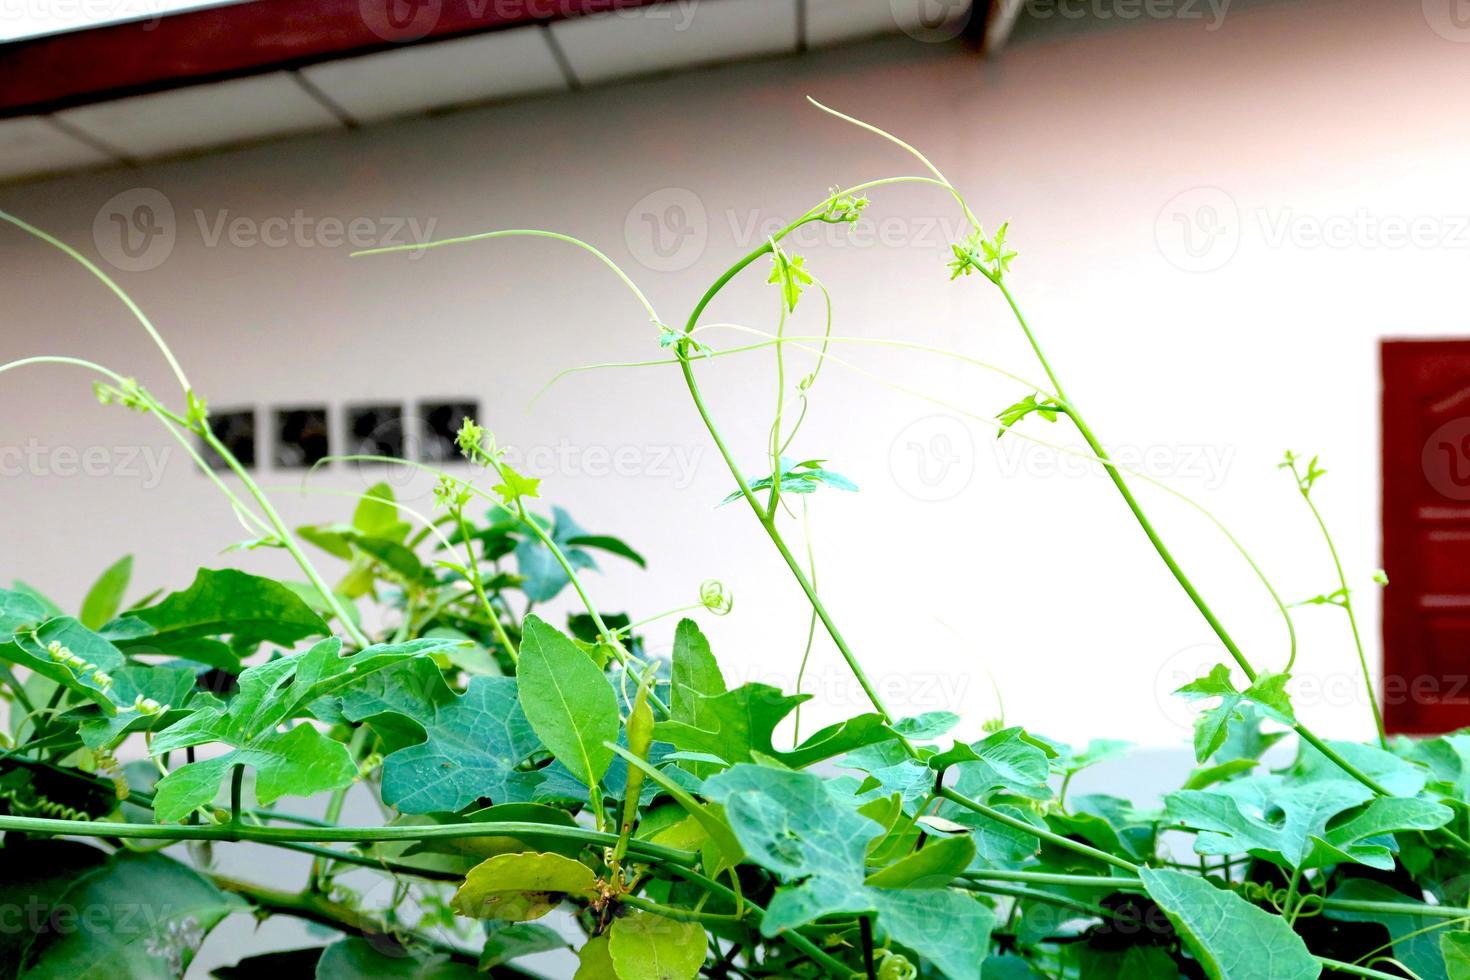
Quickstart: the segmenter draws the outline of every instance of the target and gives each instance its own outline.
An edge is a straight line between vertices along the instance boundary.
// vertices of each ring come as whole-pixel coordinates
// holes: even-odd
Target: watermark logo
[[[121,271],[140,272],[155,269],[169,257],[176,243],[177,230],[173,205],[162,192],[151,188],[134,188],[112,196],[96,213],[93,224],[93,239],[98,251],[106,261]]]
[[[331,249],[366,249],[399,246],[422,246],[433,239],[437,219],[406,216],[311,214],[299,207],[288,214],[258,216],[235,213],[225,207],[211,211],[195,207],[181,223],[170,198],[153,188],[134,188],[111,197],[94,215],[93,236],[98,252],[107,263],[122,271],[141,272],[159,268],[173,253],[181,234],[196,235],[204,248]],[[408,259],[418,259],[423,250],[416,247],[408,251]]]
[[[976,452],[972,434],[968,426],[954,416],[932,415],[911,422],[898,432],[889,448],[889,469],[897,485],[910,496],[925,502],[936,502],[954,498],[968,486],[974,476]]]
[[[579,445],[564,439],[555,444],[513,445],[502,447],[504,461],[523,474],[539,478],[555,477],[577,479],[649,479],[667,482],[678,491],[692,486],[703,455],[703,446],[635,444],[607,445]]]
[[[1176,650],[1163,661],[1154,677],[1153,694],[1161,715],[1170,725],[1182,731],[1192,731],[1200,709],[1197,705],[1176,694],[1180,688],[1200,678],[1207,676],[1214,666],[1229,659],[1227,653],[1219,644],[1199,643]]]
[[[122,445],[46,445],[33,437],[22,445],[0,445],[0,478],[114,478],[138,481],[143,489],[152,490],[162,483],[171,457],[172,446]]]
[[[1247,232],[1265,248],[1273,250],[1310,250],[1319,249],[1391,251],[1406,250],[1470,250],[1470,213],[1387,213],[1364,207],[1331,212],[1302,212],[1289,206],[1261,207],[1242,212],[1230,194],[1217,187],[1199,187],[1174,196],[1162,209],[1156,221],[1155,235],[1161,254],[1174,266],[1192,272],[1212,272],[1222,267],[1235,257],[1241,239]]]
[[[670,187],[657,190],[640,199],[629,211],[625,220],[624,233],[627,246],[636,259],[647,268],[659,272],[678,272],[688,269],[702,257],[708,242],[709,230],[708,214],[703,201],[694,192],[684,188]]]
[[[437,218],[424,220],[414,217],[383,216],[377,217],[360,215],[347,218],[331,215],[317,217],[297,208],[289,215],[275,215],[262,218],[232,214],[227,208],[211,213],[194,208],[193,216],[204,247],[212,248],[225,244],[238,248],[350,248],[356,250],[407,245],[422,245],[432,239]],[[410,260],[422,256],[422,248],[407,252]]]
[[[1446,498],[1457,501],[1470,501],[1470,415],[1452,420],[1441,425],[1425,441],[1421,455],[1421,464],[1426,478],[1433,489]]]
[[[973,15],[974,5],[971,0],[890,0],[890,8],[895,24],[907,35],[922,42],[935,43],[953,40],[964,31]]]
[[[1204,29],[1209,33],[1221,28],[1232,0],[1025,0],[1024,6],[1027,14],[1034,19],[1043,20],[1059,17],[1065,20],[1130,21],[1143,19],[1154,20],[1206,21]]]
[[[1232,196],[1219,187],[1207,186],[1189,189],[1175,196],[1166,203],[1156,219],[1155,236],[1159,250],[1170,263],[1188,272],[1207,272],[1219,269],[1232,259],[1238,248],[1241,235],[1241,224],[1239,208]]]
[[[1447,40],[1458,43],[1470,43],[1470,0],[1422,0],[1423,15],[1427,24],[1438,35]]]
[[[1216,490],[1225,483],[1236,454],[1236,447],[1208,444],[1161,444],[1146,446],[1122,445],[1108,448],[1108,458],[1119,470],[1155,480],[1180,479],[1195,481],[1207,490]],[[1024,476],[1041,479],[1090,477],[1102,471],[1103,464],[1089,454],[1059,450],[1012,434],[994,442],[999,473],[1005,477]]]
[[[438,24],[442,10],[442,0],[359,0],[359,14],[364,25],[374,34],[385,41],[396,43],[417,41],[428,35]]]

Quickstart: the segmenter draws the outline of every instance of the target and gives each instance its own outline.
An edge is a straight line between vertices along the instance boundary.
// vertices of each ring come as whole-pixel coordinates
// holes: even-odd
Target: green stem
[[[1385,725],[1373,685],[1364,647],[1352,602],[1351,593],[1340,557],[1331,534],[1324,519],[1311,498],[1309,489],[1302,481],[1293,462],[1291,466],[1292,475],[1297,477],[1299,490],[1322,534],[1334,564],[1342,594],[1341,606],[1347,615],[1366,689],[1380,747],[1387,749]]]
[[[246,824],[191,825],[126,823],[102,821],[74,821],[0,815],[0,829],[27,833],[126,839],[236,841],[311,843],[350,843],[510,836],[539,840],[560,840],[609,848],[617,844],[617,835],[582,828],[521,822],[487,822],[416,826],[343,827],[257,827]],[[694,865],[698,860],[698,854],[634,839],[629,842],[629,853],[646,860],[669,865]]]
[[[468,524],[463,515],[463,507],[455,507],[454,514],[466,549],[470,582],[478,599],[483,606],[497,640],[506,650],[513,663],[518,663],[519,655],[517,648],[511,641],[484,590],[477,557],[474,552],[474,542],[470,535]]]
[[[354,643],[361,649],[372,643],[347,615],[337,596],[302,550],[269,499],[231,452],[214,434],[206,419],[201,422],[199,429],[202,438],[225,462],[236,475],[265,515],[281,544],[287,550]]]
[[[1135,874],[1140,870],[1140,866],[1124,859],[1070,838],[1064,837],[967,797],[946,786],[937,791],[941,797],[1005,825],[1033,836],[1054,846],[1106,863]]]
[[[1166,566],[1248,679],[1253,682],[1258,674],[1231,635],[1179,564],[1145,513],[1120,472],[1113,465],[1105,465],[1105,470],[1139,525]],[[1041,348],[1009,290],[1002,281],[986,272],[987,276],[1002,292],[1054,388],[1067,404],[1068,414],[1093,453],[1100,460],[1110,463],[1110,457],[1074,404],[1068,400]],[[1301,723],[1295,723],[1293,730],[1343,771],[1379,795],[1392,796],[1383,786],[1349,762]]]
[[[324,822],[329,825],[336,825],[340,818],[348,793],[355,782],[331,791],[323,815]],[[348,748],[349,756],[355,768],[359,763],[359,757],[370,732],[366,726],[360,726],[353,731]],[[318,858],[312,862],[309,877],[309,888],[319,891],[325,891],[325,876],[326,868],[322,860]]]
[[[241,818],[241,802],[243,779],[245,771],[245,766],[241,764],[235,764],[231,770],[230,807],[230,824],[239,826]],[[328,819],[335,819],[335,816]]]
[[[192,391],[190,383],[177,359],[154,325],[130,296],[109,276],[94,263],[68,244],[14,216],[0,210],[0,219],[8,222],[37,238],[56,248],[81,265],[107,287],[124,304],[147,333],[164,357],[183,391],[187,394]]]
[[[990,894],[994,894],[1025,901],[1036,901],[1066,909],[1084,915],[1106,919],[1114,918],[1114,913],[1100,906],[1094,905],[1049,892],[1016,886],[994,885],[977,885],[976,888]]]
[[[1334,971],[1377,980],[1403,980],[1399,974],[1392,974],[1320,956],[1315,956],[1316,962]]]
[[[1325,898],[1312,898],[1313,905],[1319,905],[1325,910],[1390,915],[1409,915],[1453,919],[1470,917],[1470,908],[1413,903],[1383,902]]]
[[[769,518],[744,477],[710,413],[696,379],[687,353],[681,353],[680,368],[693,403],[711,438],[748,505],[780,554],[829,634],[875,710],[886,721],[891,723],[893,718],[811,584],[775,526],[773,517]],[[768,243],[741,260],[715,284],[721,286],[771,247]],[[712,287],[691,315],[686,334],[693,329],[699,315],[718,289]]]
[[[294,894],[219,875],[210,875],[211,879],[221,890],[241,896],[262,910],[298,918],[349,933],[370,936],[385,935],[404,938],[406,947],[421,947],[446,956],[457,962],[472,965],[477,964],[477,958],[466,951],[421,934],[404,934],[403,930],[390,928],[382,922],[355,909],[332,901],[323,896],[311,894]],[[497,976],[504,970],[506,976],[540,980],[535,975],[509,967],[496,967]]]
[[[1303,872],[1303,868],[1299,865],[1294,868],[1290,877],[1287,891],[1281,911],[1288,924],[1294,924],[1298,908],[1297,903],[1297,895]]]
[[[464,881],[464,875],[451,872],[394,863],[380,860],[358,853],[309,844],[277,841],[260,842],[264,845],[314,856],[324,862],[336,862],[379,871],[396,876],[416,877],[421,879],[459,884]]]
[[[1129,889],[1142,890],[1144,886],[1140,878],[1122,876],[1084,875],[988,869],[967,872],[962,876],[965,880],[1011,882],[1067,887],[1094,887],[1108,889]]]
[[[795,694],[801,694],[814,643],[816,627],[818,618],[814,608],[809,617],[807,635],[795,683]],[[803,497],[802,502],[802,528],[810,579],[815,590],[818,584],[813,541],[811,531],[809,508],[807,500]],[[802,703],[798,703],[795,710],[793,726],[793,748],[800,745]]]
[[[743,899],[732,890],[685,865],[669,864],[667,870],[680,877],[729,902],[738,909],[744,907],[748,909],[750,917],[758,924],[764,916],[764,910],[753,902]],[[796,929],[781,931],[780,936],[827,970],[831,977],[851,977],[854,973],[847,966],[824,952]]]
[[[553,539],[517,498],[515,515],[517,519],[551,554],[568,579],[601,636],[608,642],[616,658],[625,669],[631,669],[632,657],[623,646],[617,634],[608,628],[596,606],[592,601],[575,569],[557,542]],[[482,462],[499,472],[499,464],[493,455],[480,447],[475,447],[474,452]],[[657,695],[650,691],[650,703],[665,716],[669,715],[669,708]],[[529,615],[529,604],[525,615]]]
[[[676,921],[725,926],[738,924],[742,921],[741,916],[701,912],[664,905],[629,894],[617,899],[618,903]]]

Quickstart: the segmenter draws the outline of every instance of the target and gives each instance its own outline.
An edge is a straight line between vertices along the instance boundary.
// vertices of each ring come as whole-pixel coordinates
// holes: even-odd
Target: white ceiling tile
[[[57,116],[101,142],[139,159],[285,134],[341,126],[338,120],[284,71],[273,74],[202,85],[99,103],[62,111]]]
[[[551,27],[578,79],[588,83],[796,50],[796,0],[673,0],[665,3],[559,21]]]
[[[894,6],[904,0],[807,0],[807,41],[812,46],[825,46],[899,31],[893,10]]]
[[[0,180],[67,170],[107,163],[111,158],[99,150],[69,135],[43,118],[34,116],[0,121]]]
[[[543,28],[529,27],[410,47],[310,66],[301,70],[307,78],[354,119],[366,122],[447,106],[566,89],[566,78],[554,58]]]
[[[807,0],[807,41],[812,46],[826,46],[891,33],[903,32],[922,40],[948,40],[957,35],[972,5],[972,0]]]

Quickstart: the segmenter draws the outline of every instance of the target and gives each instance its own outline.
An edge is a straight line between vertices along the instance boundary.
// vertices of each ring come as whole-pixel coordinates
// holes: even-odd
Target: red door
[[[1384,676],[1382,689],[1388,730],[1403,733],[1440,733],[1470,725],[1470,341],[1385,341],[1382,345],[1382,510],[1384,566],[1390,582],[1383,599]]]

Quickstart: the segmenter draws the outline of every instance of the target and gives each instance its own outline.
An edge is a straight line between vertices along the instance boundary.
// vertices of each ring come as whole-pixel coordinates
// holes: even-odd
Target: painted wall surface
[[[634,276],[667,323],[678,323],[720,271],[835,185],[917,171],[897,148],[811,109],[807,94],[902,134],[960,185],[985,223],[1011,222],[1014,289],[1071,395],[1119,458],[1207,506],[1240,537],[1290,601],[1335,588],[1329,557],[1278,461],[1284,448],[1321,454],[1330,473],[1317,492],[1363,602],[1370,657],[1376,662],[1377,340],[1385,336],[1470,334],[1463,300],[1470,240],[1469,37],[1422,4],[1347,0],[1266,5],[1210,20],[1177,15],[1054,40],[1032,39],[987,62],[960,47],[895,41],[279,143],[219,155],[0,190],[0,205],[76,245],[119,279],[168,337],[194,384],[219,408],[470,396],[544,489],[591,530],[623,535],[650,558],[646,574],[610,559],[591,585],[602,607],[646,616],[693,602],[702,579],[720,578],[737,597],[733,615],[705,623],[731,676],[793,686],[809,622],[802,598],[747,510],[716,506],[732,485],[670,365],[570,374],[531,402],[565,368],[661,357],[657,331],[623,287],[588,255],[550,241],[495,241],[407,256],[348,259],[353,244],[389,244],[513,227],[552,228],[596,243]],[[960,710],[970,732],[998,713],[1058,738],[1113,736],[1172,746],[1187,738],[1192,713],[1166,695],[1222,654],[1096,466],[995,432],[985,420],[1028,390],[988,370],[930,353],[842,340],[819,380],[795,457],[823,457],[862,488],[810,498],[819,589],[896,711]],[[282,554],[221,551],[246,536],[221,498],[149,419],[96,404],[83,371],[46,366],[0,378],[0,568],[74,605],[95,573],[123,552],[137,553],[140,585],[184,587],[198,566],[230,564],[290,575]],[[963,230],[955,203],[930,187],[883,187],[854,233],[803,233],[793,245],[832,292],[836,335],[938,346],[1044,381],[999,294],[978,279],[948,282],[949,242]],[[168,368],[115,298],[59,253],[10,230],[0,234],[0,359],[44,353],[87,356],[169,394]],[[1169,493],[1137,484],[1157,523],[1256,663],[1282,665],[1287,635],[1266,593],[1210,521]],[[1326,734],[1363,736],[1369,719],[1345,622],[1332,609],[1299,613],[1298,710]],[[743,466],[756,472],[776,393],[771,353],[763,350],[700,364],[701,383]],[[338,466],[311,478],[266,467],[260,475],[293,524],[339,519],[381,471]],[[864,705],[832,644],[819,638],[807,676],[813,725]],[[762,261],[713,303],[706,320],[773,330],[778,307]],[[112,218],[150,200],[162,225],[125,251]],[[810,292],[787,331],[819,334],[821,304]],[[1028,419],[1026,433],[1076,447],[1069,426]],[[428,482],[395,476],[409,506],[431,508]],[[712,329],[703,337],[719,347],[751,342],[750,333]],[[668,649],[673,619],[647,628],[653,649]],[[789,378],[811,362],[794,353]]]

